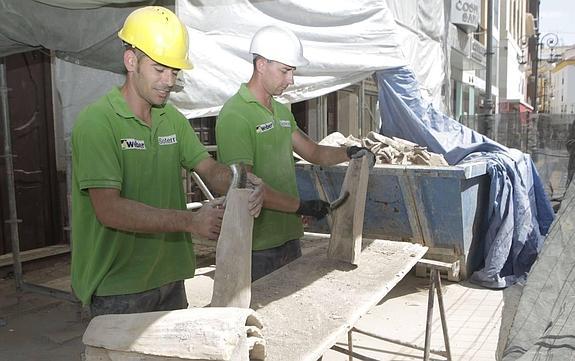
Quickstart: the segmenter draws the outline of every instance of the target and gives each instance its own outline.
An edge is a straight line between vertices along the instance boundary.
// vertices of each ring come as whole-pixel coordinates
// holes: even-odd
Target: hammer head
[[[345,191],[339,198],[334,201],[330,203],[330,211],[332,211],[340,207],[346,201],[349,196],[349,192],[347,191]]]
[[[238,163],[240,164],[231,164],[230,166],[232,173],[232,180],[230,184],[230,186],[228,190],[234,188],[246,188],[247,180],[247,172],[243,163]]]

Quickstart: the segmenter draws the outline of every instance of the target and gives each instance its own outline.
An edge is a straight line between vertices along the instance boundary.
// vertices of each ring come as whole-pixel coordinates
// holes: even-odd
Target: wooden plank
[[[261,322],[253,310],[229,307],[198,308],[128,314],[110,314],[97,316],[91,320],[82,338],[83,343],[88,346],[107,350],[106,354],[110,356],[110,360],[121,361],[147,360],[151,361],[184,360],[210,360],[247,361],[253,358],[251,350],[256,342],[261,340]],[[103,361],[99,352],[86,358],[87,361]]]
[[[252,307],[257,313],[264,326],[262,332],[266,341],[267,361],[315,361],[351,329],[356,322],[382,299],[407,273],[427,251],[427,247],[413,243],[363,239],[362,263],[356,267],[343,262],[326,258],[325,254],[328,246],[327,239],[313,241],[317,247],[293,262],[253,283],[252,288]]]
[[[388,175],[400,176],[408,172],[416,173],[421,176],[430,177],[442,177],[451,178],[468,179],[482,175],[486,173],[486,162],[474,162],[460,165],[448,166],[430,166],[408,165],[376,164],[370,174],[390,176]],[[312,164],[302,160],[297,162],[297,166],[298,166],[304,169],[312,169],[320,166]],[[345,168],[343,164],[331,166],[334,168]]]
[[[403,174],[404,175],[398,176],[398,181],[406,209],[412,234],[411,240],[424,245],[423,234],[419,221],[416,202],[414,197],[412,191],[409,180],[407,175]]]
[[[417,277],[428,277],[430,269],[440,267],[440,276],[450,281],[458,282],[466,278],[465,267],[460,266],[465,263],[465,258],[461,255],[457,255],[453,249],[434,247],[429,249],[426,254],[426,258],[419,261],[415,268]],[[450,265],[450,268],[441,267],[442,263],[444,265]]]
[[[416,210],[417,216],[422,234],[424,245],[431,247],[433,246],[433,239],[432,234],[426,212],[426,208],[422,192],[423,187],[421,183],[426,179],[412,173],[407,175],[407,177],[413,198],[416,206]]]
[[[429,246],[433,245],[431,232],[425,210],[424,201],[422,197],[420,183],[422,177],[417,177],[412,174],[407,173],[399,177],[401,180],[399,183],[407,210],[410,225],[412,232],[412,240]]]
[[[250,195],[252,191],[248,189],[231,189],[227,195],[227,201],[221,230],[216,249],[216,268],[211,306],[216,307],[232,307],[249,308],[251,296],[251,262],[253,218],[250,214],[248,204]]]
[[[461,281],[460,262],[459,260],[452,264],[452,267],[435,267],[434,265],[418,262],[415,267],[417,277],[429,277],[431,273],[434,269],[439,271],[441,277],[445,278],[450,281],[455,282]]]
[[[62,244],[60,245],[56,245],[34,249],[20,252],[20,262],[25,262],[33,260],[66,253],[70,252],[70,246]],[[13,253],[9,253],[0,256],[0,267],[8,266],[13,264]]]
[[[422,259],[418,261],[418,264],[434,269],[444,270],[448,271],[450,270],[454,270],[456,266],[456,263],[450,263],[433,260],[427,259]]]
[[[332,212],[332,221],[331,236],[328,251],[328,257],[332,259],[345,261],[357,265],[359,261],[361,250],[363,227],[367,188],[369,173],[369,169],[367,157],[363,157],[358,159],[351,159],[340,192],[340,196],[349,191],[349,196],[346,202]]]

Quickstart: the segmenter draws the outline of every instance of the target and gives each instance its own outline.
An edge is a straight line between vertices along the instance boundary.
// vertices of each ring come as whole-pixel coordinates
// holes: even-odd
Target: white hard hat
[[[253,37],[250,46],[250,53],[259,55],[269,60],[277,61],[286,65],[295,67],[308,65],[309,61],[303,56],[303,48],[301,42],[291,30],[277,26],[267,26],[258,30]]]

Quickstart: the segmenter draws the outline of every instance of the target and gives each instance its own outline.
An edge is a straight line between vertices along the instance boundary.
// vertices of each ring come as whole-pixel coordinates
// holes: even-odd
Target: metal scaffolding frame
[[[14,276],[16,289],[20,291],[30,291],[73,302],[79,301],[69,292],[40,285],[25,282],[22,270],[22,263],[20,257],[20,242],[18,230],[18,223],[22,222],[17,218],[17,206],[16,202],[13,161],[12,147],[8,96],[8,88],[6,72],[6,57],[0,58],[0,100],[1,110],[2,132],[4,136],[4,151],[0,158],[4,159],[5,164],[7,189],[9,212],[9,216],[5,223],[9,224],[12,252]]]

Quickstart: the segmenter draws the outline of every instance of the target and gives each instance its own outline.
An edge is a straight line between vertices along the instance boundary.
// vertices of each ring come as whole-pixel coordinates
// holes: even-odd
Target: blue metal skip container
[[[437,167],[410,165],[376,165],[370,172],[367,193],[363,233],[364,237],[420,243],[430,247],[427,258],[445,261],[460,260],[460,278],[465,279],[473,271],[479,269],[483,261],[483,249],[478,232],[482,227],[485,217],[485,207],[488,200],[489,184],[489,177],[486,173],[486,164],[481,162],[453,166]],[[338,197],[348,165],[325,167],[313,165],[306,162],[297,162],[296,167],[296,175],[300,197],[304,199],[321,199],[320,192],[325,194],[330,202]],[[329,233],[329,226],[326,219],[308,224],[305,228],[307,232]]]

